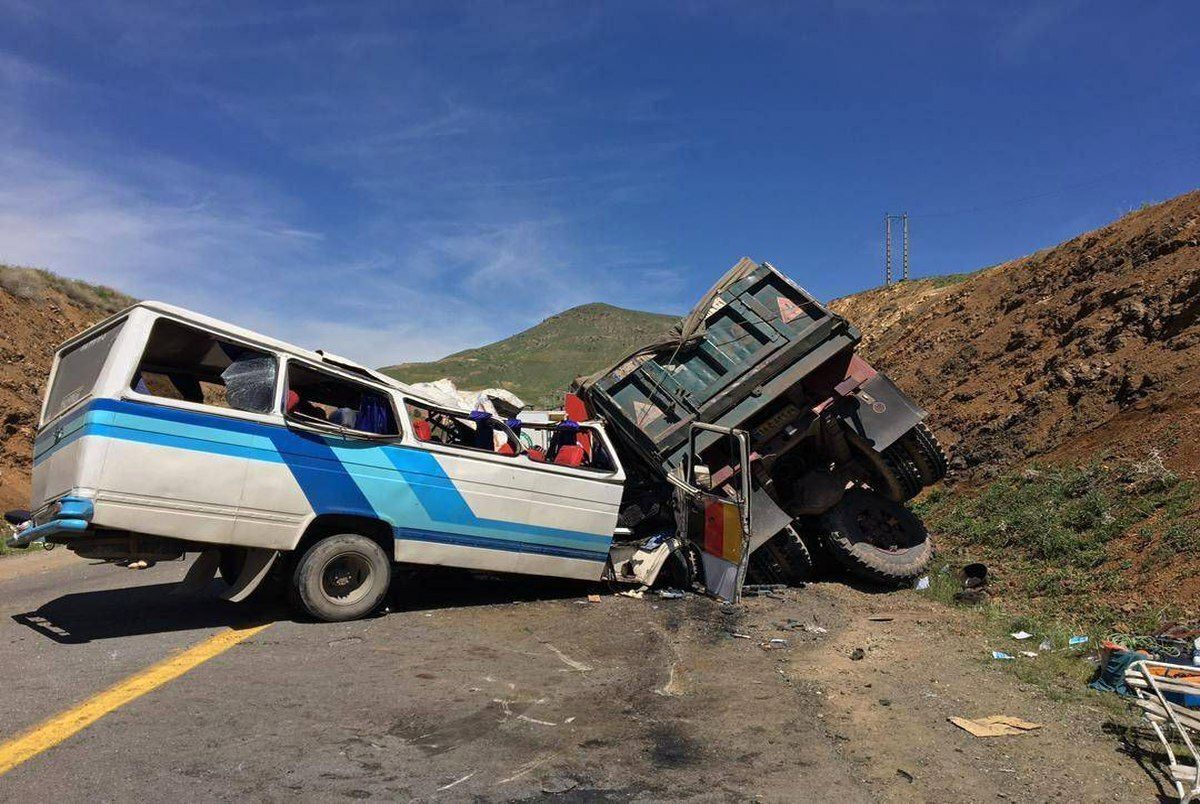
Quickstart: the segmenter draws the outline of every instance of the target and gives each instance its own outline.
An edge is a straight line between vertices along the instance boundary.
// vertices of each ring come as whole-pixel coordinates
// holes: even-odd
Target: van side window
[[[154,323],[145,350],[131,381],[131,388],[141,394],[251,412],[266,413],[271,411],[277,371],[277,360],[272,354],[224,340],[209,332],[162,317]]]
[[[515,434],[510,431],[505,423],[485,411],[474,411],[467,415],[440,409],[423,406],[409,402],[406,406],[417,440],[438,443],[449,446],[479,450],[504,455],[515,455],[521,451],[522,447]]]
[[[390,398],[385,394],[366,385],[348,380],[336,375],[315,369],[293,360],[289,362],[283,404],[285,415],[300,420],[337,426],[354,431],[376,435],[398,435],[399,431]]]

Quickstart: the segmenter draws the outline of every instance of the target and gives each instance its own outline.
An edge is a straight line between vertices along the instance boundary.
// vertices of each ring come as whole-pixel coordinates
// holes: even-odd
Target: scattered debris
[[[569,777],[553,777],[542,784],[541,791],[547,795],[555,795],[565,793],[577,787],[578,781]]]
[[[742,586],[742,595],[745,597],[765,596],[770,597],[781,598],[778,592],[788,589],[787,584],[751,584]]]
[[[735,638],[745,639],[749,639],[753,638],[750,635],[737,632],[728,632],[731,636]]]
[[[591,603],[597,603],[601,602],[601,596],[597,594],[589,594],[587,597],[587,601]]]
[[[761,645],[764,650],[769,650],[781,648],[786,648],[788,644],[787,640],[779,638],[772,638]]]
[[[1013,660],[1015,657],[1007,653],[1000,651],[993,650],[992,655],[993,659],[1000,660]]]
[[[818,635],[823,635],[828,634],[828,629],[817,625],[809,625],[807,624],[802,627],[806,632]]]
[[[643,599],[647,587],[644,586],[637,589],[627,590],[623,590],[618,593],[621,596],[637,599]]]
[[[961,575],[964,589],[969,589],[980,588],[986,585],[988,581],[988,570],[987,566],[981,563],[972,563],[963,567]]]
[[[550,757],[546,757],[534,760],[518,768],[514,774],[497,782],[497,785],[504,784],[515,780],[527,774],[541,765],[549,761]]]
[[[1068,641],[1068,646],[1075,646],[1084,644],[1089,641],[1089,636],[1071,636]]]
[[[871,616],[867,619],[872,622],[890,622],[894,621],[894,617],[890,616],[883,615]]]
[[[915,590],[920,591],[928,590],[930,587],[930,580],[928,576],[923,576],[918,578],[914,586]]]
[[[989,599],[989,595],[985,588],[972,588],[956,592],[954,596],[955,601],[961,603],[975,604],[985,602]]]
[[[1038,652],[1032,651],[1021,651],[1020,654],[1029,658],[1035,658],[1039,655]]]
[[[849,658],[853,661],[857,661],[861,660],[865,658],[865,652],[863,648],[859,647],[854,649],[850,654]]]
[[[472,778],[479,771],[475,771],[436,789],[439,791],[447,790],[455,786]]]
[[[910,772],[902,768],[898,768],[896,771],[897,775],[906,780],[907,782],[912,783],[915,781],[915,776]]]
[[[1019,718],[1003,715],[996,715],[979,719],[970,719],[955,717],[947,718],[951,723],[965,730],[976,737],[991,737],[1021,734],[1041,728],[1041,724],[1032,723]]]
[[[1013,639],[1020,640],[1025,640],[1030,638],[1035,635],[1028,632],[1022,630],[1009,634]]]
[[[1038,647],[1040,651],[1047,652],[1054,650],[1052,641],[1047,637],[1040,643]]]
[[[679,599],[684,597],[684,592],[673,589],[663,589],[657,591],[658,598],[667,599]]]
[[[547,649],[553,653],[565,664],[572,670],[579,672],[586,672],[593,669],[590,665],[573,659],[569,657],[556,647],[546,642]]]

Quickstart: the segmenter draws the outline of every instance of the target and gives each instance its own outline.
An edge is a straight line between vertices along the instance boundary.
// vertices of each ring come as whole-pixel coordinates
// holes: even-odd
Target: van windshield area
[[[77,402],[91,395],[107,357],[124,325],[123,320],[74,345],[59,355],[51,387],[47,396],[44,422],[55,418]]]
[[[410,403],[405,404],[417,441],[434,442],[449,446],[513,456],[522,451],[523,446],[509,426],[488,412],[479,410],[466,414]]]
[[[387,395],[370,387],[291,360],[288,367],[287,386],[284,395],[284,410],[286,415],[297,420],[328,425],[365,434],[390,436],[399,434],[393,407]]]
[[[138,393],[161,398],[184,401],[221,408],[260,413],[271,412],[277,373],[277,359],[268,353],[228,341],[205,331],[166,318],[157,320],[152,329],[144,353],[131,381],[131,388]]]
[[[555,423],[523,423],[518,431],[521,438],[533,444],[525,453],[531,460],[606,473],[615,471],[616,465],[609,453],[604,441],[596,430],[590,426],[579,424],[569,418]]]

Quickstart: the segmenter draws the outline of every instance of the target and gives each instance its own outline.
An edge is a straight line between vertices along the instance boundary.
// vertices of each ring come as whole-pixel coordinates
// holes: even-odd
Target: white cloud
[[[322,347],[368,363],[428,359],[505,333],[485,316],[472,321],[450,285],[413,287],[383,264],[337,264],[323,250],[325,235],[292,225],[277,216],[269,193],[207,198],[190,204],[162,200],[163,186],[134,187],[117,178],[53,160],[34,151],[9,149],[0,154],[0,262],[49,267],[59,273],[109,285],[143,298],[156,298],[198,310],[311,347]],[[173,172],[165,162],[153,171],[176,197],[184,196],[183,183],[194,179],[192,170],[182,166]],[[471,248],[471,260],[481,251]],[[479,269],[471,263],[467,275]]]
[[[115,82],[55,63],[60,73],[0,50],[0,99],[7,107],[0,121],[0,261],[34,265],[205,312],[303,345],[328,349],[372,365],[426,359],[509,335],[569,306],[604,299],[640,307],[651,303],[632,280],[652,280],[650,298],[672,297],[678,283],[660,255],[596,242],[593,219],[608,206],[650,203],[669,176],[663,166],[682,145],[656,110],[662,96],[648,86],[627,98],[589,99],[569,92],[568,66],[524,71],[509,58],[513,48],[560,44],[585,35],[596,19],[547,9],[467,14],[421,35],[420,48],[410,48],[415,32],[374,22],[393,13],[387,3],[354,15],[316,6],[271,13],[216,15],[182,7],[165,9],[116,0],[91,5],[76,15],[48,15],[32,5],[14,22],[87,48],[98,42],[120,45],[86,55],[114,64]],[[162,103],[166,125],[203,125],[234,144],[229,154],[213,154],[181,137],[161,140],[177,159],[147,148],[159,124],[131,94],[142,87],[141,72]],[[611,118],[664,126],[662,140],[557,139],[554,123],[566,119],[598,130]],[[457,65],[432,66],[429,54],[469,46],[476,59],[486,53],[504,74],[482,87],[459,77]],[[109,125],[132,108],[134,125]],[[130,142],[124,134],[133,129],[147,139]],[[13,0],[0,0],[0,15]]]

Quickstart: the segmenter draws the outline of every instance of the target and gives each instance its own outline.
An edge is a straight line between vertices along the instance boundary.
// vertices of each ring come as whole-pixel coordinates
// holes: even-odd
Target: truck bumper
[[[51,518],[39,524],[25,528],[6,540],[6,545],[11,548],[23,548],[38,540],[53,536],[82,534],[89,528],[94,512],[92,500],[69,496],[52,503],[48,510]]]

